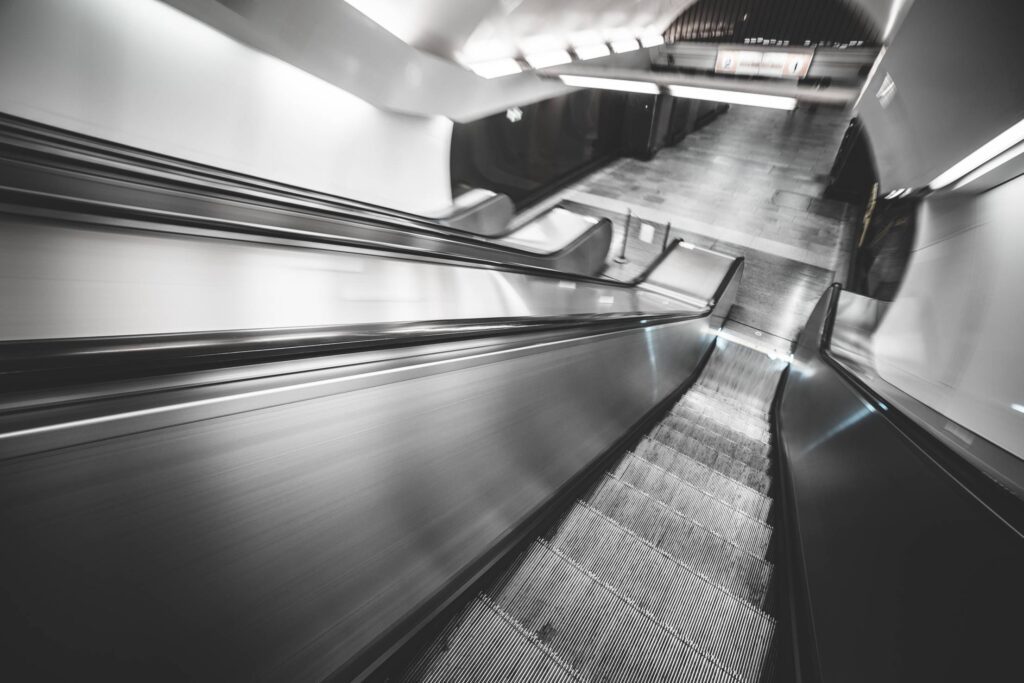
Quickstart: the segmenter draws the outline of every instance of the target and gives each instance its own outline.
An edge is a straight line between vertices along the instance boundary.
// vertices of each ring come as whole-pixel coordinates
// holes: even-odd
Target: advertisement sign
[[[715,72],[739,75],[751,75],[776,78],[806,78],[813,56],[813,51],[803,51],[795,52],[718,49]]]

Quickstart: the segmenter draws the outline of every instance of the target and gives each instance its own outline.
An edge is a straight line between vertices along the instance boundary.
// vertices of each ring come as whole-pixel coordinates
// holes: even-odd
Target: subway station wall
[[[1024,270],[1020,262],[1024,247],[1024,176],[1020,177],[977,196],[935,196],[924,201],[919,210],[916,241],[902,288],[874,338],[874,350],[880,376],[933,408],[1019,457],[1024,457],[1024,318],[1021,314],[1021,293],[1024,289]]]
[[[964,0],[920,0],[913,4],[894,36],[857,108],[869,135],[878,168],[881,192],[885,193],[895,188],[924,186],[993,137],[1024,118],[1024,78],[1020,78],[1024,60],[1024,43],[1019,36],[1020,0],[989,0],[969,3]],[[896,91],[885,107],[878,98],[885,76],[890,75]]]
[[[0,111],[105,139],[206,164],[415,213],[429,212],[450,204],[449,154],[452,123],[446,118],[402,115],[385,112],[346,92],[284,62],[253,49],[156,0],[3,0],[0,4]]]

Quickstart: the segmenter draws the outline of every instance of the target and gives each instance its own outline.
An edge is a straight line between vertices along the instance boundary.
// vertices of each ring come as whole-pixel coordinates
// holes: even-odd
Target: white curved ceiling
[[[647,32],[661,33],[679,14],[698,0],[162,0],[237,39],[303,69],[386,110],[419,115],[441,115],[458,121],[471,120],[512,107],[548,98],[567,91],[564,85],[529,72],[487,81],[463,66],[481,61],[634,37]],[[896,8],[912,0],[857,0],[881,25]],[[603,58],[609,66],[647,68],[647,52],[640,51]]]
[[[435,54],[468,62],[504,57],[546,49],[558,49],[586,42],[601,42],[612,39],[620,32],[628,36],[647,29],[660,33],[683,11],[698,0],[344,0],[408,44]],[[851,0],[861,6],[878,25],[887,37],[907,0]]]

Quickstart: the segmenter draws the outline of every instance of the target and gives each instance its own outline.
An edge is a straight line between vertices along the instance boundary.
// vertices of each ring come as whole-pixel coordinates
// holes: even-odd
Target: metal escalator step
[[[726,343],[718,345],[699,381],[701,385],[722,393],[762,400],[773,393],[780,374],[785,365],[784,361],[773,359],[761,352],[735,344]]]
[[[732,457],[726,453],[715,449],[690,435],[678,432],[670,428],[659,425],[649,435],[650,439],[663,444],[737,481],[766,495],[770,489],[771,483],[770,477],[766,472],[751,467],[745,463]]]
[[[771,617],[685,566],[676,559],[587,505],[580,502],[565,519],[549,545],[582,569],[595,575],[686,639],[747,681],[757,681],[769,657],[776,624]]]
[[[757,440],[751,439],[740,433],[718,425],[711,428],[673,413],[668,413],[658,425],[664,427],[692,437],[701,443],[722,452],[754,469],[765,472],[771,467],[770,446]]]
[[[770,431],[768,422],[758,418],[752,418],[737,411],[718,409],[696,399],[688,401],[684,397],[670,411],[671,415],[696,424],[711,431],[722,429],[734,440],[744,439],[770,446]]]
[[[665,444],[645,437],[637,446],[632,454],[667,471],[729,505],[738,509],[759,521],[765,522],[768,518],[771,510],[772,500],[762,493],[727,476]]]
[[[770,419],[770,400],[762,406],[762,401],[757,401],[754,405],[748,400],[744,400],[731,396],[719,393],[697,384],[692,387],[681,399],[693,404],[703,404],[734,415],[741,415],[748,419],[768,423]]]
[[[492,595],[492,599],[560,656],[586,679],[594,681],[704,681],[727,682],[740,680],[737,675],[715,661],[694,643],[688,641],[593,574],[586,571],[543,542],[538,540],[529,550],[520,570]]]
[[[585,680],[534,634],[529,632],[485,595],[479,595],[467,605],[462,614],[405,675],[401,680],[444,683],[473,682],[484,683],[494,681],[532,683],[537,680],[552,683],[571,683]]]
[[[591,506],[675,557],[682,563],[743,599],[759,607],[765,606],[773,571],[772,565],[681,515],[640,490],[612,477],[606,477],[593,492],[588,502]]]
[[[615,477],[643,491],[652,497],[760,558],[765,558],[771,539],[772,529],[762,522],[727,504],[665,470],[641,458],[630,455],[622,460],[613,473]]]

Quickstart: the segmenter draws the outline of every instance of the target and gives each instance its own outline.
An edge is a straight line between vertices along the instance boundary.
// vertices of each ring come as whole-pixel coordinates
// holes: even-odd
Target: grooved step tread
[[[697,460],[676,450],[670,446],[645,437],[634,450],[633,455],[649,462],[684,480],[727,504],[740,510],[761,522],[767,521],[772,503],[771,499],[759,491],[741,483]]]
[[[536,542],[529,548],[517,571],[492,593],[492,599],[553,650],[588,680],[605,681],[661,680],[666,681],[739,681],[738,677],[701,650],[594,575],[589,573],[543,542]]]
[[[660,423],[660,428],[668,428],[691,437],[706,446],[722,452],[754,469],[765,472],[772,466],[769,458],[770,446],[757,440],[751,439],[738,432],[729,432],[723,428],[710,429],[706,426],[678,415],[669,413]]]
[[[606,477],[587,502],[594,508],[678,559],[682,563],[743,599],[759,607],[765,605],[773,570],[770,563],[747,552],[679,514],[641,491],[611,477]]]
[[[670,627],[745,680],[754,681],[769,657],[776,624],[768,615],[682,564],[676,559],[584,503],[579,503],[570,511],[549,543],[581,568],[598,576],[640,607]]]
[[[407,674],[400,680],[430,683],[449,683],[501,681],[507,683],[577,683],[587,680],[568,665],[534,634],[526,629],[485,595],[481,595],[471,601],[460,617],[450,625],[447,631]]]
[[[758,557],[765,558],[771,539],[772,529],[762,522],[727,504],[665,470],[635,455],[627,455],[615,469],[613,476],[639,489],[673,509]]]
[[[679,432],[663,425],[659,425],[650,433],[650,439],[663,444],[695,460],[748,487],[756,490],[763,495],[767,495],[771,485],[771,478],[766,472],[751,467],[742,461],[701,442],[693,436]]]
[[[669,412],[672,417],[696,424],[710,431],[720,431],[734,441],[748,440],[766,446],[770,446],[770,430],[767,422],[759,418],[753,418],[742,415],[734,411],[727,411],[696,403],[681,400]]]

